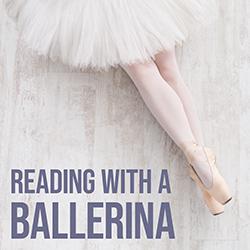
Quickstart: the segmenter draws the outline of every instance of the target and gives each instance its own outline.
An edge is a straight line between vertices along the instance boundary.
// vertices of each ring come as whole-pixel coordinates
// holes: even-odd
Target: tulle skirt
[[[41,55],[47,56],[54,60],[60,59],[63,63],[73,67],[84,68],[92,68],[96,70],[107,70],[112,66],[116,66],[120,64],[129,64],[146,61],[154,57],[156,53],[170,48],[177,44],[181,45],[195,25],[204,24],[216,16],[217,8],[215,0],[5,0],[5,4],[8,14],[15,19],[22,38],[27,44],[31,48]]]

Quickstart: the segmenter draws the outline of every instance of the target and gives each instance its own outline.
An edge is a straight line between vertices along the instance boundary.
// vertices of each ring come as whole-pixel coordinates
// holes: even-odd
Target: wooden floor
[[[0,1],[0,164],[1,168],[0,197],[0,250],[18,250],[73,249],[77,250],[112,249],[122,249],[215,250],[227,250],[250,249],[250,173],[249,169],[250,141],[250,2],[246,0],[221,0],[220,17],[212,26],[194,34],[184,46],[177,51],[182,73],[195,98],[207,145],[213,148],[217,155],[218,166],[228,182],[233,192],[233,201],[226,206],[224,214],[217,217],[210,216],[202,201],[201,195],[188,176],[183,155],[166,134],[149,112],[129,78],[120,68],[104,73],[72,71],[59,63],[53,63],[32,53],[19,39],[14,23],[7,17]],[[64,204],[62,218],[67,217],[67,202],[71,199],[83,204],[84,196],[60,195],[56,196],[36,195],[10,195],[10,168],[91,168],[97,171],[102,168],[150,168],[154,169],[155,177],[161,169],[168,168],[172,193],[163,195],[116,195],[104,196],[100,191],[86,197],[90,201],[153,201],[156,205],[164,201],[170,202],[176,238],[172,241],[166,237],[160,240],[42,240],[10,240],[10,203],[19,200],[25,201],[30,204],[32,210],[36,201],[46,201],[49,205],[54,199]],[[61,227],[66,229],[68,221],[63,219]],[[78,223],[86,224],[83,218]]]

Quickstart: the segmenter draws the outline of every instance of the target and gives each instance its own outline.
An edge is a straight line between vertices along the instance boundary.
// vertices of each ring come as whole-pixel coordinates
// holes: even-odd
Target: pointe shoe
[[[224,205],[223,205],[214,198],[207,192],[206,191],[202,191],[202,193],[203,199],[207,207],[211,214],[215,216],[223,213],[224,211]]]
[[[210,212],[211,214],[215,216],[223,213],[224,211],[224,205],[223,205],[215,199],[206,191],[201,189],[202,195],[204,201],[206,206]],[[214,164],[215,164],[216,160],[215,156],[209,148],[205,148],[205,150],[210,157]],[[191,179],[193,180],[191,176],[190,174]]]
[[[194,144],[194,151],[195,149],[199,150],[202,149],[203,153],[205,154],[206,158],[209,168],[211,176],[212,177],[210,183],[206,183],[205,184],[206,180],[202,180],[202,177],[198,175],[197,171],[195,169],[195,165],[198,169],[200,163],[201,164],[206,164],[199,161],[195,161],[193,157],[190,156],[190,150],[189,153],[185,152],[185,154],[189,163],[189,172],[190,176],[202,190],[207,192],[216,200],[223,205],[224,205],[229,202],[232,198],[229,188],[227,184],[224,179],[219,172],[211,155],[212,154],[208,155],[204,147]],[[207,198],[207,196],[204,197]]]

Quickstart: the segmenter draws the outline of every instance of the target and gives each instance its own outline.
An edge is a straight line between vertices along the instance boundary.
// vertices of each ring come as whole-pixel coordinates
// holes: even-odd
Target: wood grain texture
[[[177,54],[183,75],[195,98],[207,145],[213,148],[217,155],[218,166],[232,189],[234,199],[227,206],[223,215],[213,218],[205,208],[200,193],[188,176],[183,155],[166,134],[147,109],[134,85],[121,69],[116,69],[103,73],[72,71],[66,66],[59,63],[53,63],[33,53],[19,40],[15,25],[7,16],[0,0],[0,163],[1,167],[0,190],[0,250],[61,249],[91,250],[98,249],[127,249],[222,250],[250,249],[250,174],[249,170],[250,144],[249,124],[250,120],[250,2],[246,0],[221,0],[220,5],[220,16],[214,24],[192,35],[183,48],[178,48]],[[144,168],[153,167],[156,172],[167,167],[170,175],[172,194],[164,196],[144,195],[110,195],[111,200],[122,202],[126,199],[130,201],[154,201],[155,205],[165,200],[170,201],[175,229],[176,239],[147,240],[62,240],[10,240],[10,201],[15,200],[25,200],[31,205],[31,211],[36,200],[52,201],[56,199],[63,203],[71,198],[81,202],[82,198],[62,195],[54,196],[10,195],[9,177],[11,168],[69,168],[67,167],[82,168]],[[107,200],[99,191],[93,196],[86,196],[88,200]],[[68,222],[64,219],[61,227],[66,228]],[[80,219],[79,224],[86,225],[85,219]],[[67,208],[63,207],[63,213],[67,215]]]

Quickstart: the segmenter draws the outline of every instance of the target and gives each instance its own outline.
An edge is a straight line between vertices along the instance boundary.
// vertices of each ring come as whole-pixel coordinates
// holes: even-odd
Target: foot
[[[224,211],[224,205],[223,205],[219,202],[211,195],[206,191],[202,189],[201,190],[202,193],[204,204],[205,202],[206,206],[212,215],[218,215],[223,213]],[[209,159],[211,160],[212,164],[215,164],[216,160],[216,158],[214,154],[213,153],[210,148],[205,147],[205,151],[207,154]],[[192,180],[192,174],[191,172],[189,173]],[[190,171],[190,165],[188,165]]]
[[[201,189],[208,192],[212,196],[219,202],[223,205],[232,199],[232,196],[228,185],[218,170],[214,161],[214,156],[207,154],[204,147],[202,147],[196,144],[188,144],[184,151],[189,163],[189,171],[191,177]]]
[[[212,173],[210,164],[206,153],[204,147],[198,145],[194,143],[190,143],[186,145],[185,144],[184,153],[190,165],[193,169],[204,186],[209,189],[213,184],[213,175]]]

